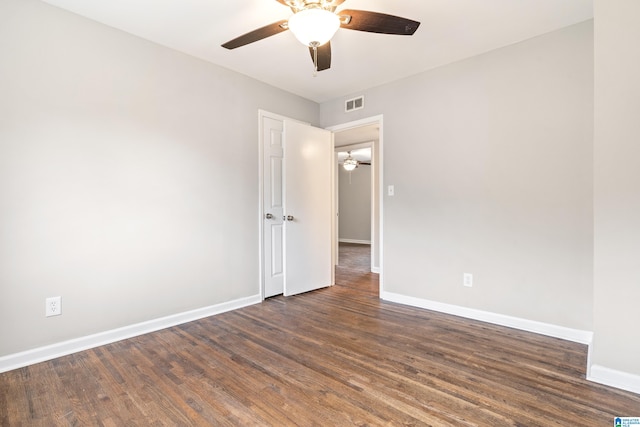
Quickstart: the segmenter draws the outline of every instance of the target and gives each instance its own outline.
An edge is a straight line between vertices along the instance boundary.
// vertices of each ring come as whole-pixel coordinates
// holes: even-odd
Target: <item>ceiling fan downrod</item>
[[[313,77],[317,77],[318,69],[318,65],[317,50],[320,44],[316,41],[310,43],[310,47],[312,47],[314,55],[313,54],[314,66],[314,70]]]

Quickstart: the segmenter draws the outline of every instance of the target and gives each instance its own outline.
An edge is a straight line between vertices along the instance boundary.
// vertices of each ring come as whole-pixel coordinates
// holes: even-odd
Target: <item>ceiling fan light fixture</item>
[[[340,18],[334,13],[321,8],[309,8],[296,13],[289,18],[288,25],[290,30],[300,42],[306,46],[313,47],[317,47],[325,44],[333,37],[340,26]]]
[[[358,164],[357,160],[353,159],[350,155],[344,160],[343,165],[344,169],[347,171],[352,171],[356,168]]]

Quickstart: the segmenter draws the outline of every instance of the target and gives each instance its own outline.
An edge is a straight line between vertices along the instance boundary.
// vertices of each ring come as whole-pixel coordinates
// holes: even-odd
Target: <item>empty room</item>
[[[640,56],[640,3],[634,0],[394,0],[162,0],[0,0],[0,426],[244,425],[351,426],[405,425],[460,426],[640,426],[640,333],[637,304],[640,299]],[[348,209],[366,213],[351,219]]]

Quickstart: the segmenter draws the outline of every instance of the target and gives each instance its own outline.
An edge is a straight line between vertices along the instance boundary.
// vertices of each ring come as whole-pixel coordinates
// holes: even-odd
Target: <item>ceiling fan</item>
[[[344,160],[343,163],[343,167],[345,170],[350,172],[357,168],[360,165],[371,165],[371,162],[365,162],[354,159],[351,155],[351,151],[347,151],[347,156]]]
[[[330,40],[339,28],[383,34],[404,35],[413,35],[419,26],[420,22],[388,14],[361,10],[344,10],[336,12],[337,7],[347,0],[275,0],[293,10],[293,15],[288,19],[281,20],[249,32],[221,45],[227,49],[234,49],[263,39],[287,30],[291,30],[298,40],[309,48],[316,72],[329,69],[331,64],[331,51]]]

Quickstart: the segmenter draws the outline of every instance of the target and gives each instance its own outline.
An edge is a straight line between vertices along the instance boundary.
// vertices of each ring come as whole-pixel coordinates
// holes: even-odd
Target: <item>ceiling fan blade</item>
[[[288,30],[288,27],[286,26],[287,20],[282,20],[277,22],[267,25],[240,36],[223,44],[222,47],[229,49],[233,49],[255,42],[279,33]]]
[[[376,33],[402,35],[413,35],[419,26],[420,22],[411,20],[397,16],[374,12],[359,10],[343,10],[338,13],[342,20],[341,27],[347,29]],[[349,17],[348,22],[344,22],[345,17]]]
[[[330,68],[331,64],[331,49],[330,42],[325,43],[327,44],[322,45],[317,48],[317,71],[322,71]],[[314,61],[314,50],[310,47],[309,49],[311,56],[312,61]]]

